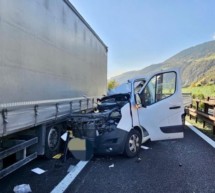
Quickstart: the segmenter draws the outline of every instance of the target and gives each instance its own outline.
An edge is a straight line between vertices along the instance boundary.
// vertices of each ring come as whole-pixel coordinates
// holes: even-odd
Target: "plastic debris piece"
[[[61,153],[57,154],[51,158],[55,159],[60,159],[61,158],[63,154]]]
[[[13,191],[16,193],[27,193],[32,192],[31,188],[29,184],[20,184],[22,185],[18,185],[14,187]]]
[[[149,147],[145,146],[141,146],[141,148],[146,150],[151,149]]]
[[[68,140],[67,139],[68,132],[65,132],[61,137],[62,140],[64,141]]]
[[[67,171],[68,173],[72,171],[73,170],[75,166],[74,165],[70,165]]]
[[[113,168],[114,166],[114,164],[112,164],[108,166],[110,167],[108,168]]]
[[[141,160],[141,158],[139,156],[138,159],[135,161],[139,163]]]
[[[37,167],[37,168],[32,169],[31,171],[39,175],[45,173],[46,171],[42,169]]]

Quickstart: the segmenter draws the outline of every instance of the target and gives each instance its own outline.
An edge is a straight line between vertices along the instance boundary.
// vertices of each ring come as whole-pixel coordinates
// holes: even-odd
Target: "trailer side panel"
[[[85,95],[90,96],[98,96],[106,93],[107,74],[107,48],[90,27],[84,23],[82,18],[63,0],[9,0],[0,0],[0,53],[0,88],[1,92],[0,97],[0,104],[16,102],[45,100],[78,97]]]

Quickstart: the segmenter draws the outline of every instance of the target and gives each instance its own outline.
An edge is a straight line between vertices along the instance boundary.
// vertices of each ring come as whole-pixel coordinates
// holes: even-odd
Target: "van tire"
[[[61,131],[59,127],[57,126],[50,126],[52,127],[48,127],[46,131],[45,149],[45,157],[49,159],[51,158],[58,153],[59,153],[61,138]]]
[[[124,153],[126,156],[131,158],[136,156],[139,153],[141,144],[141,136],[140,132],[134,129],[132,129],[128,134],[125,145],[125,148]]]

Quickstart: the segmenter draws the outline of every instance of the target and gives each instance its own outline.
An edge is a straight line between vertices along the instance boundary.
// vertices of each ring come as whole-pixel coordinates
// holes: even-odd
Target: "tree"
[[[117,80],[111,79],[113,80],[108,81],[108,90],[109,90],[116,88],[119,84],[115,81]]]

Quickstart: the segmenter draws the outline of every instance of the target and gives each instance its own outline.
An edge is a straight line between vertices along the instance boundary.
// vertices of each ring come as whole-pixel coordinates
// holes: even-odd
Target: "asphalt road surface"
[[[114,156],[110,157],[104,156],[95,156],[88,164],[81,173],[66,190],[66,193],[145,193],[163,193],[161,192],[170,193],[206,193],[215,192],[215,149],[208,144],[198,136],[194,132],[187,128],[185,131],[185,139],[153,142],[148,142],[143,145],[151,148],[147,150],[141,149],[139,156],[129,159],[122,156]],[[63,165],[60,160],[53,160],[49,161],[39,159],[32,162],[20,169],[1,180],[0,181],[0,192],[3,193],[13,192],[13,186],[20,184],[30,184],[31,188],[34,193],[40,192],[43,193],[50,192],[63,178],[67,174],[67,170],[70,165],[78,163],[74,159],[70,158]],[[37,175],[30,171],[33,167],[39,167],[46,170],[45,174]],[[115,167],[108,168],[112,165]]]
[[[68,168],[72,165],[76,165],[78,161],[72,158],[67,158],[66,162],[62,163],[62,160],[55,160],[57,159],[48,160],[43,158],[39,158],[22,167],[16,171],[10,174],[4,178],[0,180],[0,193],[13,193],[13,188],[17,185],[25,184],[29,184],[33,193],[49,193],[65,176],[68,172],[67,173]],[[30,171],[35,168],[39,168],[46,171],[45,172],[45,173],[39,175]]]
[[[210,193],[215,192],[215,149],[209,145],[198,136],[194,132],[187,128],[185,131],[185,138],[178,140],[150,142],[144,145],[151,148],[147,150],[142,149],[138,157],[131,159],[127,159],[121,156],[111,157],[95,157],[67,190],[66,193],[145,193]],[[113,164],[114,165],[113,169],[108,167]]]

